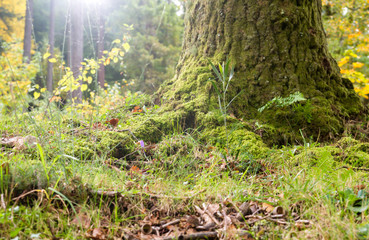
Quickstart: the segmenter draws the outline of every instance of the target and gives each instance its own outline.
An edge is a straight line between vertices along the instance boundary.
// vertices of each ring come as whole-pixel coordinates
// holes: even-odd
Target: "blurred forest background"
[[[81,11],[83,15],[83,59],[97,59],[99,54],[99,44],[103,44],[104,53],[117,50],[112,43],[125,42],[125,50],[130,49],[124,57],[123,62],[123,51],[110,59],[104,58],[105,71],[103,87],[116,84],[129,90],[150,93],[154,92],[164,80],[174,76],[175,68],[181,49],[183,27],[184,5],[183,1],[159,0],[111,0],[107,1],[86,1]],[[68,0],[62,1],[38,0],[28,1],[32,6],[27,5],[31,13],[33,20],[31,31],[32,46],[30,63],[23,63],[22,56],[26,33],[26,0],[0,0],[0,38],[1,44],[0,71],[0,96],[3,107],[9,105],[17,97],[15,85],[24,95],[27,91],[31,97],[37,91],[35,98],[46,91],[48,64],[53,62],[53,90],[58,89],[58,82],[66,75],[65,66],[70,66],[70,59],[69,54],[71,50],[69,38],[70,34],[71,10],[74,6]],[[50,56],[50,30],[52,23],[54,27],[54,57]],[[89,90],[96,90],[97,85],[89,80]],[[90,74],[95,81],[99,74]],[[112,52],[108,53],[112,56]]]
[[[86,1],[81,10],[83,18],[82,30],[83,34],[83,60],[90,59],[87,63],[89,72],[85,74],[87,85],[81,90],[91,92],[98,88],[98,84],[103,88],[116,85],[129,91],[136,92],[153,93],[165,79],[172,78],[175,74],[175,69],[181,48],[185,7],[185,0],[108,0],[106,1]],[[1,43],[0,70],[0,97],[3,109],[21,95],[26,94],[37,99],[41,96],[46,94],[48,67],[51,63],[53,83],[49,87],[49,91],[54,97],[62,93],[54,91],[64,84],[59,83],[67,73],[67,67],[71,67],[69,54],[71,50],[70,35],[71,9],[75,8],[71,1],[29,0],[26,6],[26,0],[0,0],[0,39]],[[369,1],[365,0],[323,0],[323,17],[330,51],[338,62],[344,77],[349,78],[354,84],[356,91],[364,98],[368,98],[369,90],[369,15]],[[24,62],[26,37],[27,33],[26,14],[27,5],[32,18],[31,33],[30,62]],[[89,69],[92,59],[103,61],[104,69],[100,69],[98,74],[93,68]],[[123,43],[124,52],[117,49],[113,43]],[[15,85],[20,93],[15,93]],[[84,93],[85,99],[89,93]]]

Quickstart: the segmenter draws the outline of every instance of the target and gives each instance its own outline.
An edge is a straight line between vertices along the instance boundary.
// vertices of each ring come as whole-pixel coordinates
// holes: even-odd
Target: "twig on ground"
[[[212,239],[217,238],[218,235],[217,232],[198,232],[200,233],[195,233],[186,235],[182,235],[174,237],[169,237],[157,238],[154,239],[158,240],[175,240],[180,239],[187,240],[208,239]]]
[[[157,194],[153,194],[144,192],[133,194],[131,195],[146,195],[150,197],[161,198],[181,199],[186,200],[186,199],[190,199],[201,193],[205,191],[205,189],[202,190],[192,195],[187,197],[175,196],[163,195]],[[117,195],[124,197],[122,196],[124,196],[121,192],[117,191],[112,191],[94,190],[90,190],[91,195],[92,194],[96,194],[105,196],[110,197],[114,197]]]
[[[270,217],[269,217],[267,218],[266,219],[266,220],[277,223],[285,225],[288,225],[289,223],[283,220],[275,219],[274,219]]]
[[[180,222],[179,218],[178,220],[177,218],[176,220],[174,220],[165,224],[164,223],[161,227],[160,225],[160,229],[163,229],[171,225],[174,225]]]
[[[43,189],[37,189],[30,191],[23,194],[17,197],[12,199],[14,201],[16,201],[16,203],[22,198],[32,193],[37,192],[45,192],[45,190]]]
[[[344,166],[337,168],[334,170],[346,169],[350,170],[350,169],[354,171],[365,171],[369,172],[369,168],[365,168],[353,167]]]
[[[4,194],[1,194],[1,206],[5,211],[6,209],[6,205],[4,199]]]
[[[120,173],[124,172],[122,170],[112,165],[104,163],[106,164],[103,164],[110,168],[116,171],[116,172]]]
[[[110,191],[96,190],[92,190],[90,191],[93,195],[94,194],[110,197],[114,197],[118,195],[121,196],[122,196],[124,195],[117,191]]]

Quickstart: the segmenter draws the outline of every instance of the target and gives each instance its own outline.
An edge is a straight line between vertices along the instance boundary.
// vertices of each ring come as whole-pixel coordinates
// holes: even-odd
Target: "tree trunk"
[[[54,42],[55,28],[55,0],[50,0],[50,15],[49,22],[50,20],[49,39],[49,51],[50,55],[49,59],[52,58],[54,58],[54,48],[55,40]],[[52,62],[48,62],[47,75],[47,89],[51,94],[53,90],[53,64]]]
[[[228,101],[242,91],[232,104],[230,110],[237,118],[252,119],[265,126],[262,130],[267,138],[275,136],[283,141],[289,141],[299,137],[301,128],[308,137],[313,136],[322,140],[342,133],[345,120],[354,118],[363,111],[363,107],[350,81],[341,77],[339,67],[327,50],[326,38],[321,19],[321,0],[229,0],[225,1],[215,0],[192,0],[188,2],[185,20],[185,33],[182,54],[177,69],[176,77],[164,84],[159,92],[163,98],[168,100],[171,109],[181,109],[198,117],[217,108],[217,96],[208,79],[214,78],[208,63],[208,59],[217,63],[225,61],[228,56],[235,65],[235,77],[227,94]],[[274,107],[261,113],[256,110],[277,96],[285,97],[298,91],[302,92],[307,100],[299,106]]]
[[[71,68],[71,33],[71,11],[69,7],[66,17],[66,40],[65,38],[66,43],[66,47],[65,54],[64,54],[66,57],[66,66],[70,68]],[[71,6],[70,4],[69,6]]]
[[[103,6],[99,5],[98,14],[98,34],[97,51],[97,55],[99,60],[102,59],[103,55],[104,48],[105,28],[105,21],[104,12],[102,11],[102,7]],[[103,62],[101,62],[99,67],[98,74],[98,82],[101,89],[104,89],[105,81],[105,67]]]
[[[30,63],[31,57],[32,34],[33,11],[33,0],[27,0],[26,3],[26,7],[25,26],[24,37],[23,54],[23,58],[25,63]]]
[[[73,73],[74,78],[77,79],[82,75],[80,70],[82,66],[81,63],[83,59],[83,0],[71,0],[71,20],[70,24],[71,29],[70,33],[71,43],[71,69]],[[80,88],[72,92],[72,100],[76,103],[82,103],[82,92]]]

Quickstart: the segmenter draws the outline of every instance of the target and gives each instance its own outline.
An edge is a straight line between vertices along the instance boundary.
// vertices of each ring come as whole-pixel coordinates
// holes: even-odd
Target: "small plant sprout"
[[[289,95],[288,97],[283,98],[279,96],[275,97],[257,110],[261,113],[265,110],[274,107],[284,107],[292,105],[296,103],[297,102],[304,101],[308,100],[303,96],[303,94],[298,91],[294,93]]]
[[[229,88],[231,80],[233,79],[234,73],[234,65],[231,66],[231,62],[228,58],[227,61],[222,63],[223,64],[219,64],[219,70],[217,69],[213,63],[209,60],[208,60],[211,67],[216,76],[216,79],[209,79],[209,80],[212,84],[215,90],[218,97],[218,102],[219,108],[223,117],[224,125],[226,133],[227,139],[226,146],[228,150],[229,139],[228,141],[229,136],[227,128],[227,114],[229,107],[234,100],[242,93],[242,91],[240,92],[235,96],[228,102],[227,101],[227,92]]]

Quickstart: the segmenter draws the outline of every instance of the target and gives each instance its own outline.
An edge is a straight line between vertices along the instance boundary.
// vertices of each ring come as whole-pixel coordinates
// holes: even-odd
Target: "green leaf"
[[[214,72],[220,81],[222,81],[222,78],[219,72],[212,62],[208,59],[208,61],[212,68]]]
[[[227,59],[225,69],[224,79],[226,79],[226,76],[228,76],[229,72],[230,61],[231,60]]]
[[[209,80],[212,84],[218,96],[222,95],[221,94],[216,84],[213,80]]]
[[[23,228],[18,228],[16,229],[11,232],[10,233],[10,237],[13,238],[17,236],[18,234],[22,229]]]
[[[369,204],[367,205],[355,207],[354,206],[350,206],[347,208],[353,212],[358,213],[360,213],[365,212],[369,207]]]
[[[244,91],[242,89],[231,101],[227,104],[226,108],[228,108],[233,101]]]

